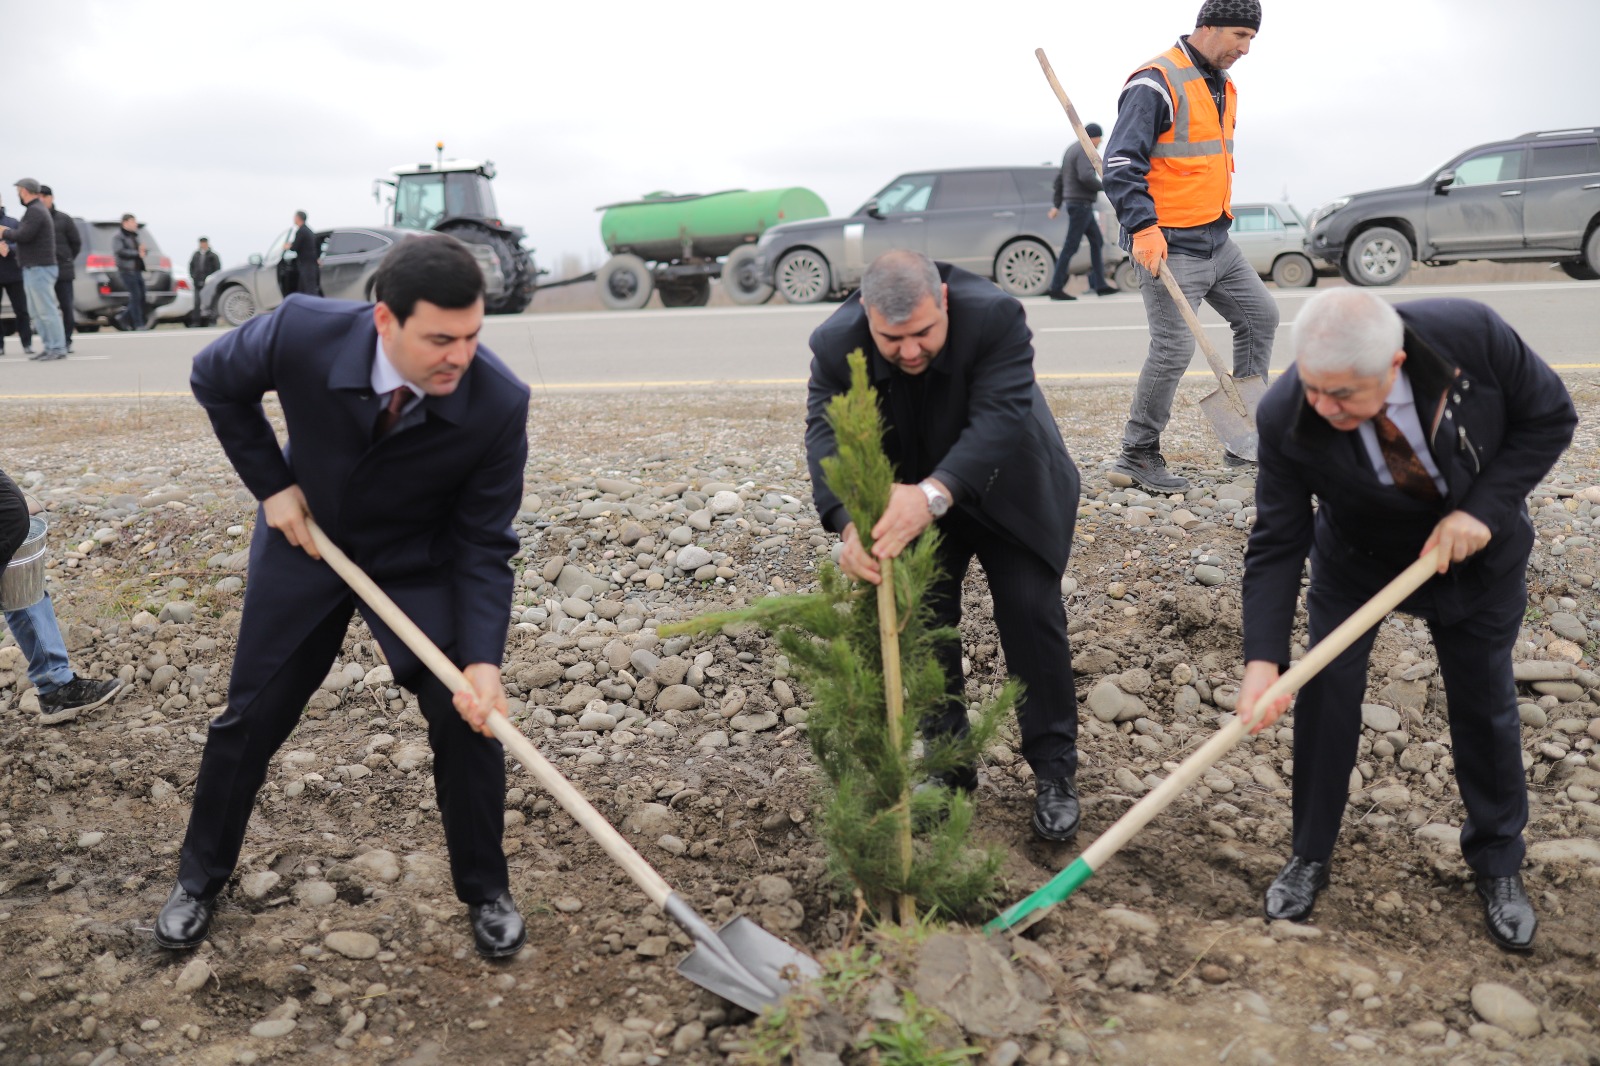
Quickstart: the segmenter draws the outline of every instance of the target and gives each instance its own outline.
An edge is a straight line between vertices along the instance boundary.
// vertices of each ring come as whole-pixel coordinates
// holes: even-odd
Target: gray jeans
[[[1233,373],[1235,377],[1265,376],[1269,369],[1273,344],[1280,317],[1275,303],[1257,274],[1231,239],[1210,260],[1171,253],[1167,263],[1192,308],[1203,299],[1229,322],[1233,331]],[[1127,454],[1147,453],[1159,450],[1161,433],[1170,418],[1172,401],[1179,383],[1195,354],[1196,342],[1163,283],[1136,264],[1149,326],[1151,344],[1134,392],[1122,445]]]

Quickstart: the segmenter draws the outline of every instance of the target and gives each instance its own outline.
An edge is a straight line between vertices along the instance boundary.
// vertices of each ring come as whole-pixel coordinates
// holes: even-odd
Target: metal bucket
[[[46,578],[46,548],[45,539],[48,526],[42,515],[31,515],[28,534],[6,567],[0,582],[0,610],[9,612],[33,606],[44,597]]]

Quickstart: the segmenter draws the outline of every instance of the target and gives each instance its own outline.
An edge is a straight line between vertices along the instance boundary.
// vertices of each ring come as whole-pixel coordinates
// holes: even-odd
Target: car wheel
[[[760,254],[755,245],[747,244],[735,249],[726,257],[721,274],[722,286],[736,305],[760,305],[769,301],[776,290],[767,282],[759,269]]]
[[[1596,226],[1589,234],[1585,244],[1584,258],[1592,279],[1600,279],[1600,226]]]
[[[1313,286],[1317,280],[1313,264],[1304,254],[1290,252],[1279,257],[1273,263],[1271,274],[1272,280],[1281,288],[1297,288]]]
[[[1011,243],[1001,250],[995,261],[994,274],[998,287],[1013,297],[1026,297],[1042,295],[1046,292],[1055,263],[1053,254],[1042,243],[1029,239],[1022,239]]]
[[[632,254],[618,254],[608,260],[596,274],[596,284],[601,301],[607,308],[615,310],[641,309],[648,301],[655,287],[655,280],[644,260]]]
[[[219,297],[217,307],[219,316],[231,326],[240,326],[257,314],[256,302],[250,293],[243,286],[234,285],[223,291]]]
[[[1600,280],[1600,272],[1590,268],[1584,260],[1567,260],[1559,264],[1562,271],[1575,280],[1585,281]]]
[[[672,281],[662,281],[656,286],[663,306],[670,308],[703,306],[708,302],[710,294],[710,279],[706,277],[693,277]]]
[[[1414,250],[1405,235],[1390,227],[1374,227],[1359,234],[1349,247],[1346,256],[1348,276],[1353,283],[1366,286],[1386,286],[1396,284],[1410,272]]]
[[[788,253],[779,261],[775,274],[776,287],[791,304],[810,304],[819,302],[825,298],[831,289],[831,272],[827,260],[819,253],[811,249],[802,248]]]
[[[1142,277],[1133,260],[1127,259],[1118,265],[1114,273],[1114,283],[1121,289],[1128,292],[1137,292],[1142,286]]]

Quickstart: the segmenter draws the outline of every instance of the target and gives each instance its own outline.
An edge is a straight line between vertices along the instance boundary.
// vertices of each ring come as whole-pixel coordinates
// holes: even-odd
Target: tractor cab
[[[489,313],[520,313],[531,302],[539,273],[529,248],[524,246],[525,233],[520,227],[508,226],[501,220],[491,184],[497,173],[491,160],[443,159],[443,142],[437,143],[435,161],[392,167],[389,177],[374,180],[373,195],[384,206],[387,223],[395,228],[423,232],[443,232],[461,240],[498,263],[494,270],[485,272],[491,283],[486,307]]]

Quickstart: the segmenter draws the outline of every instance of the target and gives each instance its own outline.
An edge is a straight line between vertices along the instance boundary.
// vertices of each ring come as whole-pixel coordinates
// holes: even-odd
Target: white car
[[[186,321],[193,310],[195,303],[195,293],[189,277],[174,275],[173,287],[176,297],[172,302],[157,308],[157,322]]]

